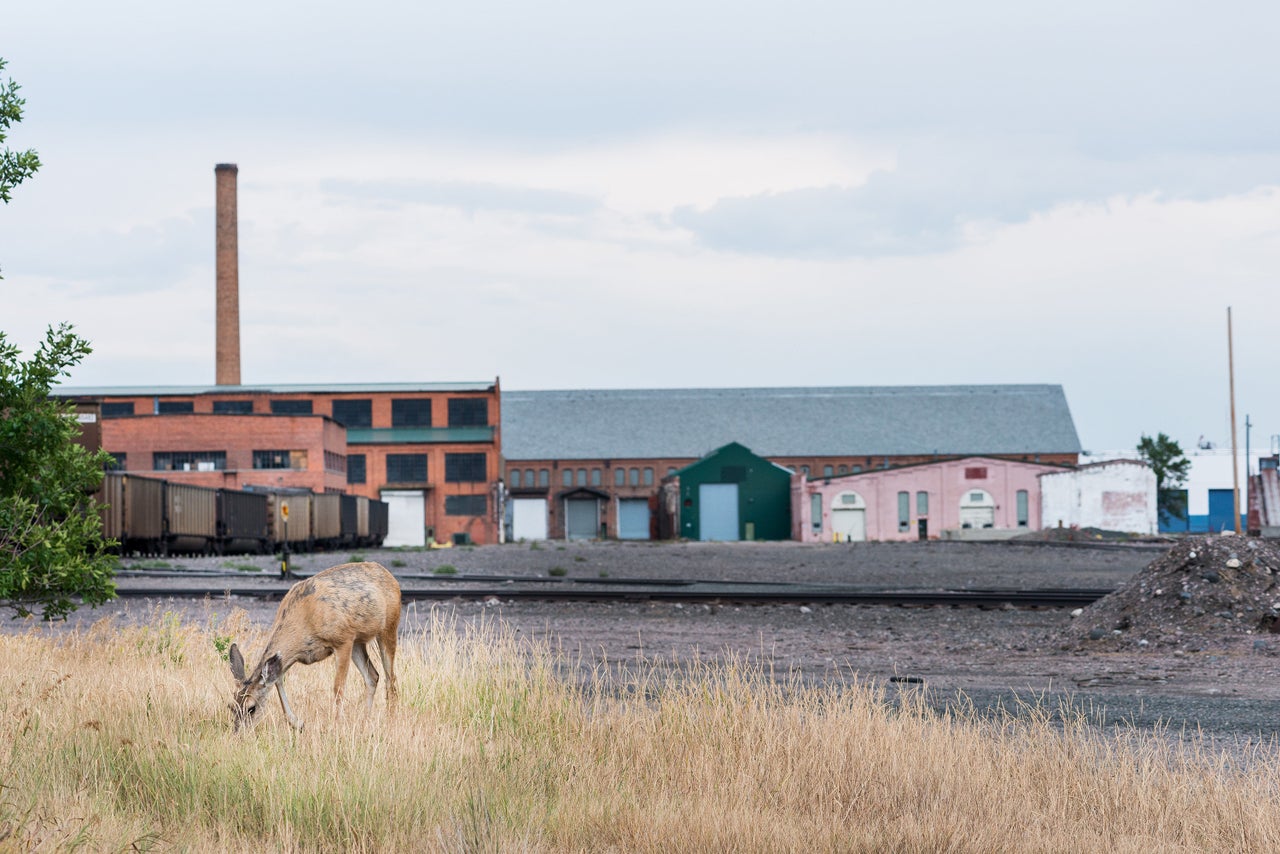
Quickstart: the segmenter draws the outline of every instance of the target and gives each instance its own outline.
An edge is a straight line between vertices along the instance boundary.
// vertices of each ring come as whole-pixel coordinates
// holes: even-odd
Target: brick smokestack
[[[240,385],[240,349],[238,280],[237,165],[224,163],[215,165],[216,202],[216,385]]]

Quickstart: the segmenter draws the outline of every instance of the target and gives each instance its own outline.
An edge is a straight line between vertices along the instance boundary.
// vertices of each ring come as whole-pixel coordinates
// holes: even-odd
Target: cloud
[[[345,200],[369,201],[394,205],[417,204],[459,208],[468,213],[484,210],[511,211],[539,215],[584,217],[600,207],[600,200],[585,194],[556,190],[468,181],[396,180],[361,181],[331,179],[320,182],[321,191],[334,198],[334,203],[340,204]]]

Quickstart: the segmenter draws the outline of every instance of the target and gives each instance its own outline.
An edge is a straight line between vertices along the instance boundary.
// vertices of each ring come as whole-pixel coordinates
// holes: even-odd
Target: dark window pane
[[[153,470],[160,471],[209,471],[226,469],[226,451],[201,451],[199,452],[153,452]]]
[[[135,411],[134,406],[134,402],[130,401],[124,402],[104,402],[101,408],[103,418],[110,418],[134,415]]]
[[[461,454],[445,454],[445,482],[484,482],[486,478],[486,455],[482,453],[465,453]]]
[[[183,414],[192,413],[194,409],[193,401],[172,401],[160,400],[157,405],[157,414]]]
[[[450,427],[477,426],[484,426],[488,424],[487,409],[487,399],[481,398],[455,398],[448,400],[448,422]]]
[[[359,400],[332,400],[332,416],[334,420],[349,428],[367,428],[372,426],[371,405],[371,400],[367,399]]]
[[[225,401],[213,401],[213,412],[216,414],[252,414],[253,410],[253,402],[250,400],[225,400]]]
[[[347,457],[347,482],[350,484],[364,484],[366,481],[366,458],[364,454],[349,454]]]
[[[508,479],[508,484],[511,489],[521,488],[521,479],[522,473],[520,469],[512,469],[509,474]]]
[[[423,454],[388,454],[386,458],[387,475],[386,480],[390,483],[425,483],[427,479],[427,456]]]
[[[283,415],[308,415],[313,414],[312,400],[271,400],[270,405],[272,414]]]
[[[253,469],[291,469],[290,458],[290,452],[286,450],[254,450],[253,455]]]
[[[392,427],[432,427],[432,412],[430,399],[392,399]]]
[[[105,466],[105,470],[110,471],[127,471],[127,454],[123,452],[118,453],[110,453],[111,459],[106,462]]]
[[[452,516],[484,516],[487,512],[487,495],[455,495],[445,497],[445,514]]]

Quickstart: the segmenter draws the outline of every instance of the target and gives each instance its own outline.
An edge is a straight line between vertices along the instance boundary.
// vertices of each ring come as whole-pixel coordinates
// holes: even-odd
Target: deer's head
[[[252,673],[246,677],[244,659],[237,645],[233,643],[229,651],[229,661],[231,670],[236,682],[236,687],[230,707],[233,717],[233,730],[238,731],[242,728],[250,728],[260,719],[268,691],[280,678],[282,671],[282,660],[278,652],[264,659]]]

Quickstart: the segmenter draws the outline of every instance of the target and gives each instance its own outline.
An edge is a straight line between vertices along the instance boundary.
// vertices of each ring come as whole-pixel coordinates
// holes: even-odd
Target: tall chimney
[[[240,355],[238,277],[237,165],[224,163],[215,165],[216,200],[216,385],[240,385]]]

